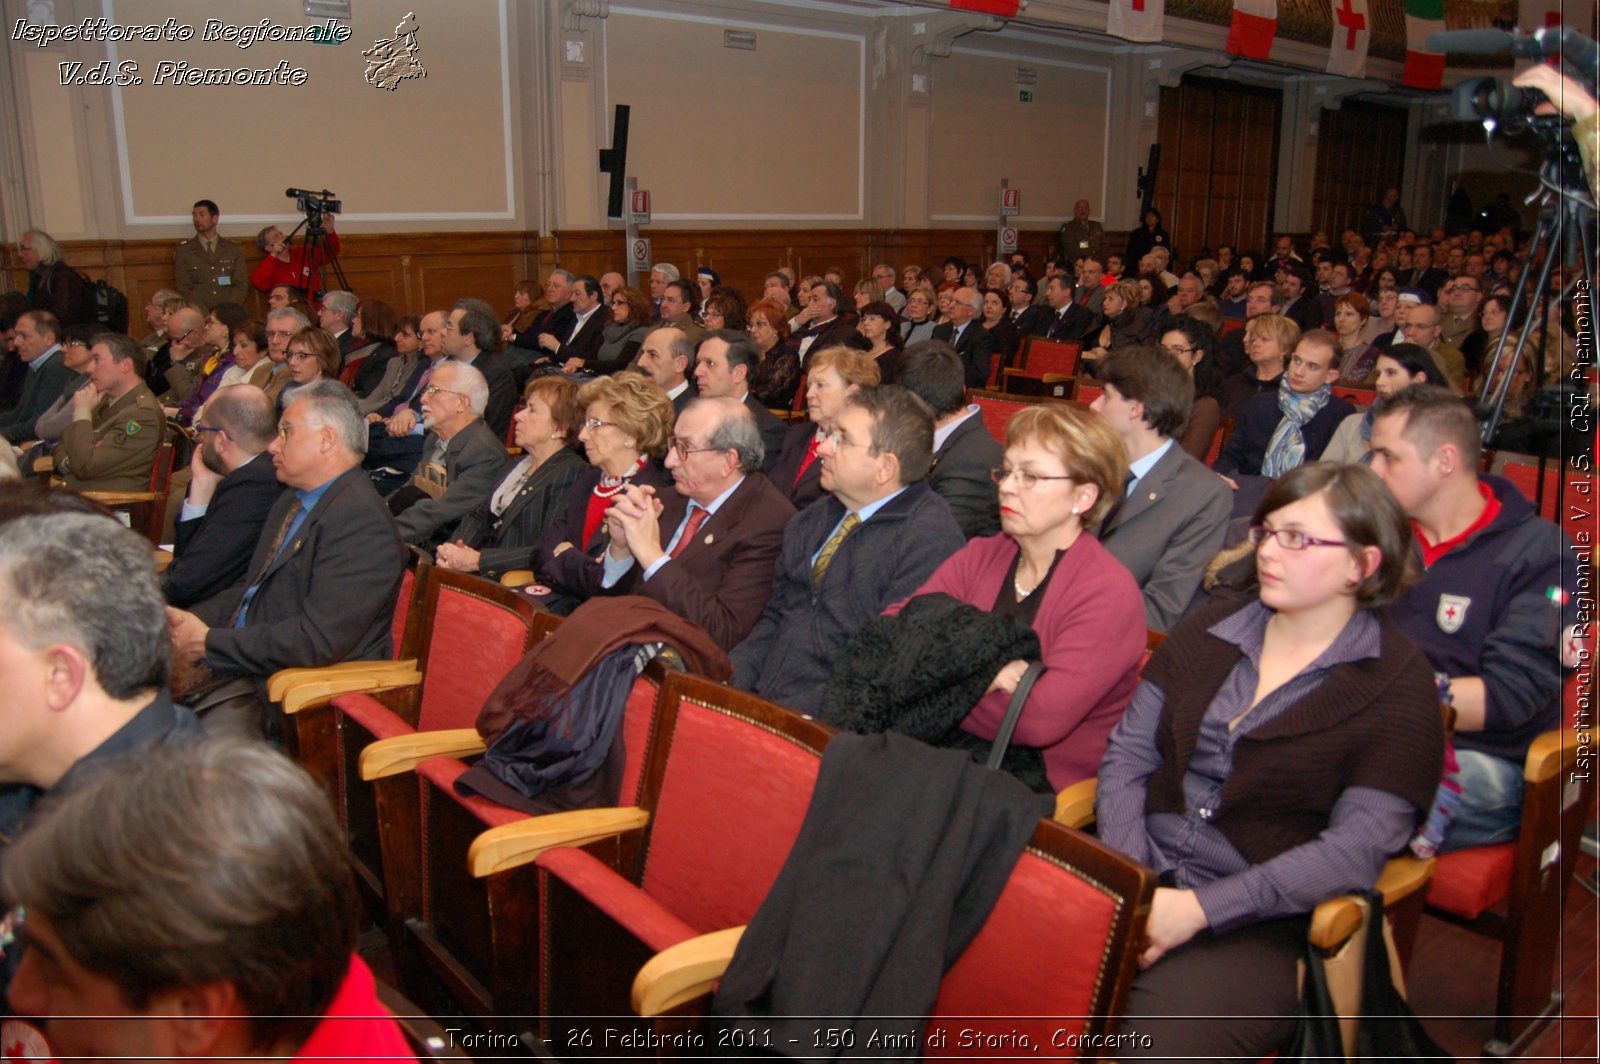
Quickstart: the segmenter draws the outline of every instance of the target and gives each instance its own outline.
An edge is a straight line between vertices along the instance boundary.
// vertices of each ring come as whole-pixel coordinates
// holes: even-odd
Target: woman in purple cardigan
[[[1131,699],[1147,638],[1140,592],[1130,573],[1085,530],[1100,521],[1120,499],[1129,467],[1125,447],[1104,421],[1084,410],[1063,404],[1044,404],[1017,413],[1008,425],[1004,464],[992,472],[998,486],[1002,533],[974,540],[940,566],[915,594],[944,593],[976,607],[1017,616],[1033,626],[1040,639],[1044,669],[1027,699],[1012,740],[1014,745],[1041,748],[1050,785],[1057,790],[1094,775],[1110,734]],[[986,740],[994,738],[1027,662],[1014,660],[999,670],[986,694],[962,722],[963,729]]]

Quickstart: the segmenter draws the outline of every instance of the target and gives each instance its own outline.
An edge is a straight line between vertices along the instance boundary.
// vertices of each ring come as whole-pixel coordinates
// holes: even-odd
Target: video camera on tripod
[[[317,225],[325,214],[342,214],[342,201],[334,198],[335,194],[328,190],[315,191],[293,188],[288,188],[285,195],[296,200],[297,209],[306,216],[308,224]]]
[[[306,231],[305,254],[309,263],[325,262],[334,274],[341,289],[349,290],[349,286],[324,223],[324,217],[342,213],[342,201],[334,198],[335,194],[327,189],[315,191],[290,187],[286,190],[285,195],[296,200],[297,209],[304,215],[304,220],[295,232],[303,226]],[[294,232],[287,239],[292,240]]]
[[[1527,199],[1539,203],[1540,213],[1522,272],[1516,279],[1507,325],[1496,348],[1486,354],[1484,380],[1499,382],[1483,396],[1483,441],[1493,446],[1517,370],[1535,330],[1547,320],[1550,301],[1570,301],[1579,290],[1592,297],[1595,266],[1595,197],[1567,116],[1544,92],[1487,77],[1464,80],[1454,91],[1451,110],[1456,120],[1481,124],[1490,139],[1497,133],[1530,133],[1542,147],[1546,159],[1539,175],[1541,188]],[[1543,60],[1558,54],[1570,78],[1595,97],[1595,75],[1600,53],[1595,41],[1567,27],[1545,27],[1531,33],[1490,29],[1434,33],[1426,41],[1430,51],[1475,54],[1510,52],[1513,56]],[[1544,459],[1555,442],[1557,456],[1570,457],[1588,452],[1593,434],[1567,439],[1572,414],[1587,405],[1588,398],[1577,381],[1561,381],[1536,397],[1534,421],[1529,443],[1517,448],[1541,454],[1541,491]],[[1595,352],[1594,315],[1574,315],[1578,343]],[[1571,272],[1571,280],[1557,297],[1548,290],[1555,260],[1562,259]],[[1532,349],[1534,380],[1545,380],[1543,343]],[[1548,102],[1555,113],[1540,114],[1538,108]],[[1537,271],[1531,288],[1529,270]],[[1558,500],[1564,483],[1558,479]]]

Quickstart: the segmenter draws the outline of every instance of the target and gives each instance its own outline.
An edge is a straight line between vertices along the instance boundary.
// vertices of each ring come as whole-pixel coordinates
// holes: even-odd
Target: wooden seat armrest
[[[1005,367],[1002,372],[1002,376],[1013,376],[1026,377],[1038,380],[1039,374],[1022,367]]]
[[[532,570],[524,569],[508,570],[502,574],[499,581],[502,586],[510,588],[520,588],[535,583],[537,579],[535,574]]]
[[[468,850],[469,872],[475,877],[484,877],[529,863],[545,850],[563,846],[581,846],[608,837],[644,827],[649,822],[649,812],[637,807],[577,810],[534,817],[489,829],[477,836]]]
[[[308,682],[324,682],[345,675],[355,676],[386,673],[398,666],[412,670],[416,669],[417,663],[414,658],[403,661],[358,661],[344,662],[321,667],[288,668],[277,671],[268,679],[267,692],[269,701],[281,702],[291,687]]]
[[[1575,729],[1558,729],[1541,733],[1530,746],[1525,762],[1524,778],[1527,784],[1538,784],[1554,778],[1561,773],[1565,752],[1576,752],[1582,747]]]
[[[745,930],[742,925],[691,938],[658,953],[639,970],[633,983],[631,1000],[635,1011],[641,1018],[660,1015],[707,994],[724,973]]]
[[[54,461],[53,456],[46,455],[35,458],[32,468],[32,472],[36,474],[41,473],[49,473],[54,471]]]
[[[388,670],[340,675],[321,680],[310,680],[290,687],[280,703],[284,715],[294,715],[307,709],[326,704],[339,695],[360,692],[373,692],[411,686],[420,686],[423,678],[421,672],[392,662]]]
[[[1313,911],[1309,934],[1310,944],[1327,954],[1336,953],[1365,922],[1366,910],[1353,895],[1344,895],[1322,903]],[[1382,894],[1386,910],[1427,886],[1435,867],[1437,860],[1403,856],[1389,860],[1374,887]]]
[[[153,502],[159,497],[158,493],[146,491],[113,491],[87,490],[79,494],[108,508],[142,502]]]
[[[362,780],[370,781],[411,771],[424,760],[438,756],[461,758],[482,753],[487,745],[475,728],[426,731],[380,739],[366,746],[359,756],[359,769]]]
[[[158,574],[166,572],[173,560],[172,552],[158,548],[153,551],[153,562],[155,570]]]
[[[1098,780],[1089,778],[1068,786],[1057,795],[1053,819],[1069,827],[1081,830],[1095,821],[1095,800]]]

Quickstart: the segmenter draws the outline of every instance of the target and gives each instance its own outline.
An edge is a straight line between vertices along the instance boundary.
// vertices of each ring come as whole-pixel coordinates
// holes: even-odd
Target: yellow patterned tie
[[[834,533],[821,549],[813,565],[811,574],[814,585],[819,587],[828,568],[843,541],[861,522],[858,513],[850,512],[844,519]]]

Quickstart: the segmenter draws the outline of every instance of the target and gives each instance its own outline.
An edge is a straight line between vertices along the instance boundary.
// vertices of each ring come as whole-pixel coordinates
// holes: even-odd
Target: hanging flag
[[[1264,60],[1268,58],[1275,35],[1277,8],[1276,0],[1234,0],[1231,23],[1225,47],[1228,52],[1245,57]]]
[[[1445,62],[1444,54],[1427,51],[1426,40],[1430,34],[1444,31],[1444,0],[1405,0],[1404,4],[1407,40],[1407,48],[1401,83],[1409,87],[1423,89],[1437,89],[1441,86]]]
[[[1108,6],[1107,33],[1127,40],[1139,42],[1160,42],[1163,34],[1165,0],[1110,0]]]
[[[1364,78],[1366,73],[1366,62],[1370,37],[1370,25],[1367,0],[1332,0],[1332,11],[1334,21],[1327,72],[1352,78]]]
[[[1019,12],[1020,0],[950,0],[950,7],[959,10],[968,10],[1008,18],[1015,18]]]

